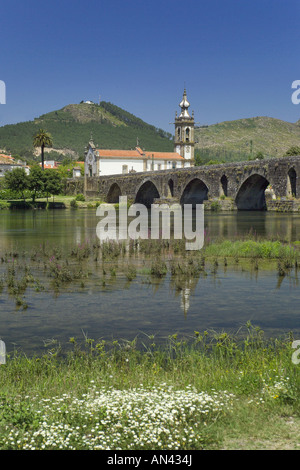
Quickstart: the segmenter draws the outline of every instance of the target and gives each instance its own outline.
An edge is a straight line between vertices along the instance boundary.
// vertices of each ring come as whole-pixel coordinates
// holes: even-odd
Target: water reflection
[[[249,233],[263,237],[270,238],[277,238],[282,240],[291,241],[300,240],[300,214],[268,212],[250,212],[236,211],[238,212],[218,213],[205,213],[205,226],[209,235],[216,237],[233,239],[241,235],[246,235]]]
[[[180,286],[177,280],[168,275],[160,280],[150,280],[146,275],[139,275],[130,283],[121,273],[114,276],[107,275],[105,285],[93,279],[82,288],[74,285],[62,290],[56,295],[52,292],[35,292],[33,288],[25,296],[28,303],[28,310],[16,309],[13,299],[3,292],[0,298],[0,338],[5,341],[10,352],[15,347],[28,351],[39,351],[43,349],[44,341],[54,338],[66,345],[70,337],[82,338],[83,332],[94,339],[126,339],[131,340],[138,335],[155,335],[157,341],[162,340],[171,334],[178,333],[193,335],[193,331],[216,330],[236,331],[248,321],[259,326],[269,335],[279,336],[286,332],[293,330],[295,336],[300,335],[299,298],[299,287],[297,275],[294,271],[279,281],[275,272],[264,271],[257,273],[236,268],[220,269],[216,272],[209,272],[196,279],[189,279]]]
[[[14,345],[28,351],[39,349],[45,339],[56,338],[64,344],[71,336],[78,337],[84,331],[92,338],[133,338],[138,334],[154,334],[163,338],[175,332],[190,333],[207,329],[237,329],[249,320],[271,334],[278,334],[290,330],[300,334],[299,297],[299,283],[297,270],[291,270],[290,275],[279,277],[276,271],[245,269],[241,266],[227,267],[222,264],[216,268],[206,267],[205,272],[195,278],[182,278],[168,275],[155,280],[144,274],[140,274],[131,282],[119,271],[113,276],[108,272],[105,279],[98,277],[96,267],[82,288],[79,281],[56,295],[52,292],[39,292],[32,289],[26,292],[27,310],[16,309],[15,303],[4,291],[0,296],[0,336],[11,350]],[[0,254],[14,247],[27,251],[45,243],[66,250],[73,246],[95,238],[95,231],[98,220],[94,210],[81,210],[34,211],[1,211],[0,216]],[[276,237],[290,241],[300,240],[300,215],[259,212],[232,212],[228,213],[205,213],[205,228],[208,237],[232,239],[239,235],[245,235],[251,231],[259,236]],[[137,268],[143,270],[143,260],[136,258]],[[1,275],[7,267],[0,265]],[[124,258],[123,263],[125,267],[128,260]],[[42,277],[38,271],[33,275]]]
[[[82,209],[78,210],[30,210],[0,211],[0,250],[6,250],[17,244],[25,250],[42,243],[58,244],[63,248],[69,247],[75,243],[83,243],[86,239],[90,240],[96,238],[96,227],[99,220],[94,209]],[[232,239],[240,235],[246,235],[251,232],[260,236],[271,237],[278,237],[283,240],[291,241],[300,240],[300,214],[268,212],[248,212],[236,211],[234,212],[222,212],[216,213],[205,212],[204,220],[206,236],[215,238],[219,237]]]

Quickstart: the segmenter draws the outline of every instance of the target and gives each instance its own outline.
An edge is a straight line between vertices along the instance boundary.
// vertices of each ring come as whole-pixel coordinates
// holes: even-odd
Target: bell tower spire
[[[180,115],[178,116],[176,111],[175,120],[175,140],[174,142],[175,146],[174,150],[178,153],[185,158],[185,166],[193,166],[194,162],[194,112],[191,117],[188,110],[190,106],[187,96],[186,90],[184,87],[183,97],[179,105],[181,109]]]

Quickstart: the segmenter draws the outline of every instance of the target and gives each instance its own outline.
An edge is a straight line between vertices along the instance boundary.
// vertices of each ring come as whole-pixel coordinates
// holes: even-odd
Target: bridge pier
[[[178,198],[172,197],[168,197],[166,198],[160,198],[154,199],[153,203],[161,205],[162,204],[166,204],[170,206],[174,204],[180,204],[180,202]]]

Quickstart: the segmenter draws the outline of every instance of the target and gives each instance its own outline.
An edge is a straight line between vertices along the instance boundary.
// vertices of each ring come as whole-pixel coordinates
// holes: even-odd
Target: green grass
[[[205,256],[232,257],[251,258],[272,259],[279,259],[286,258],[296,260],[298,252],[297,252],[295,247],[278,241],[264,240],[266,241],[256,241],[251,239],[249,240],[242,240],[230,241],[228,240],[210,244],[205,247]]]
[[[194,332],[191,338],[179,338],[175,333],[162,345],[155,344],[155,337],[141,337],[129,342],[116,341],[108,342],[86,338],[81,341],[71,337],[69,347],[63,352],[60,345],[53,343],[43,357],[27,357],[21,354],[11,355],[0,369],[2,387],[0,397],[0,449],[151,449],[183,449],[260,448],[299,448],[298,434],[299,428],[299,365],[292,363],[291,337],[274,340],[265,338],[262,331],[248,323],[244,331],[234,334],[206,332]],[[295,433],[286,433],[292,422]]]
[[[58,195],[54,197],[54,202],[52,196],[48,198],[49,208],[51,208],[52,203],[59,204],[68,209],[72,207],[81,208],[87,208],[94,209],[104,201],[97,199],[90,199],[87,201],[77,200],[75,195],[68,196],[64,195]],[[21,199],[12,200],[6,201],[0,201],[0,209],[3,208],[8,209],[12,207],[18,208],[24,208],[24,201]],[[40,204],[40,205],[44,204],[46,209],[47,197],[40,197],[36,199],[35,203],[32,203],[32,198],[25,198],[25,206],[28,208],[32,208]],[[73,205],[72,201],[76,201],[76,206]]]

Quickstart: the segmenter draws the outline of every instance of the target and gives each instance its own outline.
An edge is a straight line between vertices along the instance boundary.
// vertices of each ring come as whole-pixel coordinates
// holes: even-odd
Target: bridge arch
[[[191,204],[194,206],[197,204],[202,204],[204,200],[208,200],[208,192],[209,190],[207,186],[200,178],[194,178],[188,182],[185,187],[181,195],[180,204]]]
[[[293,167],[289,169],[287,177],[287,195],[290,196],[296,197],[297,196],[297,192],[296,188],[297,184],[297,174],[294,168]]]
[[[113,183],[110,187],[110,188],[108,192],[107,197],[106,199],[108,203],[117,203],[119,202],[119,198],[121,195],[121,190],[118,184],[117,183]]]
[[[259,174],[255,173],[250,176],[244,180],[239,189],[235,200],[236,204],[238,210],[266,210],[266,206],[265,191],[269,184],[269,181],[263,176]]]
[[[220,180],[220,195],[223,196],[228,196],[228,179],[226,175],[224,174],[223,174]]]
[[[174,182],[172,178],[171,177],[168,181],[168,197],[173,197],[174,195]]]
[[[145,206],[149,208],[156,198],[160,198],[160,195],[156,186],[151,180],[145,180],[139,187],[136,193],[135,202],[136,203],[144,204]]]

